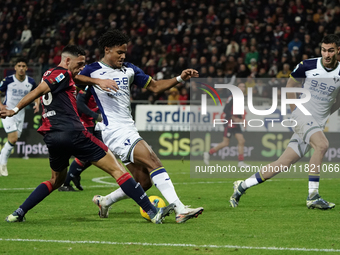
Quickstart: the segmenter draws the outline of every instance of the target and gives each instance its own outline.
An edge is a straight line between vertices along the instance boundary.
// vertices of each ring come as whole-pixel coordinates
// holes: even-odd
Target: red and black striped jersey
[[[45,72],[42,79],[47,83],[51,91],[41,97],[41,100],[43,109],[42,116],[43,117],[42,126],[38,130],[38,132],[43,133],[50,131],[81,131],[86,129],[81,122],[77,111],[76,96],[76,88],[70,71],[59,66]]]

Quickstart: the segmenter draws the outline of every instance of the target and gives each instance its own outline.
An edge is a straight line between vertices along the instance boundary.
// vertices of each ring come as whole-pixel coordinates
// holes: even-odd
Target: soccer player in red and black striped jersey
[[[93,96],[87,86],[84,91],[80,90],[77,95],[77,105],[78,113],[83,124],[91,134],[92,134],[97,138],[102,141],[101,131],[96,131],[95,128],[96,121],[102,121],[102,116]],[[58,191],[75,191],[75,189],[70,185],[71,180],[74,183],[78,190],[84,190],[80,182],[81,178],[80,176],[82,172],[92,165],[91,162],[87,161],[86,162],[82,161],[77,158],[76,157],[71,164],[68,171],[66,179],[62,186],[58,188]]]
[[[72,155],[83,161],[89,161],[112,176],[124,191],[131,198],[148,213],[153,223],[161,223],[164,217],[174,211],[174,204],[171,204],[167,207],[159,209],[152,205],[143,189],[131,176],[116,159],[108,148],[103,143],[88,132],[81,122],[77,111],[76,100],[76,89],[73,77],[79,73],[83,68],[85,64],[85,51],[77,46],[73,45],[68,45],[63,49],[60,64],[55,68],[50,70],[38,87],[29,93],[11,110],[5,109],[1,111],[1,118],[11,117],[16,114],[27,105],[37,98],[42,96],[43,114],[43,121],[42,125],[37,131],[44,135],[44,139],[49,151],[49,157],[52,174],[51,179],[42,183],[34,190],[20,207],[5,219],[9,222],[19,222],[24,221],[25,214],[44,199],[54,190],[60,187],[65,180],[69,160]],[[117,89],[112,80],[98,80],[93,83],[89,83],[89,85],[97,85],[106,91],[115,90]]]
[[[244,147],[245,141],[240,125],[242,124],[234,124],[237,123],[244,123],[243,115],[233,115],[233,98],[231,94],[227,99],[226,104],[224,108],[225,118],[229,122],[225,126],[222,142],[217,145],[213,148],[211,148],[209,152],[204,152],[203,157],[205,164],[209,165],[210,154],[211,155],[215,153],[221,149],[229,145],[230,138],[234,135],[238,142],[238,167],[245,166],[243,167],[250,166],[244,162]],[[244,94],[246,90],[246,87],[244,83],[237,84]],[[231,123],[231,119],[233,123]]]

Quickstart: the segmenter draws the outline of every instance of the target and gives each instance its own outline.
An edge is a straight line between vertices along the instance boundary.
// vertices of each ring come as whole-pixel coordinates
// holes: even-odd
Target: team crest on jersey
[[[126,139],[124,143],[125,146],[127,146],[131,145],[130,139]]]
[[[60,73],[55,79],[58,83],[62,81],[65,77],[63,73]]]
[[[127,70],[126,69],[126,68],[122,67],[121,70],[125,75]]]
[[[333,79],[336,84],[338,81],[340,81],[340,78],[336,76],[333,78]]]

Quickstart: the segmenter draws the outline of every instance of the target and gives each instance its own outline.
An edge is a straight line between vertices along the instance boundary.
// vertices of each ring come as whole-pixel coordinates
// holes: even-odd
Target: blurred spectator
[[[186,101],[190,100],[189,99],[189,97],[187,89],[184,87],[182,87],[181,90],[180,97],[179,95],[180,105],[187,105],[190,103]]]
[[[290,72],[290,67],[288,63],[284,64],[283,65],[283,69],[278,72],[276,76],[278,78],[289,78],[291,71]]]
[[[24,28],[22,32],[20,42],[23,48],[29,47],[33,42],[32,33],[30,29],[29,30],[27,23],[26,25],[25,23]]]
[[[180,98],[178,90],[176,87],[172,87],[169,91],[170,95],[169,93],[168,100],[168,105],[174,105],[178,104],[179,96]]]

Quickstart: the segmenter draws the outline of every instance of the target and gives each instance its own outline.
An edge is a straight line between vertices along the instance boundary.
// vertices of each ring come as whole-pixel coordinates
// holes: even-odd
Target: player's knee
[[[159,165],[161,165],[161,161],[160,160],[154,152],[152,151],[150,155],[150,159],[153,163],[154,164],[158,166]]]
[[[319,151],[320,153],[325,154],[327,151],[329,147],[329,143],[328,140],[323,140],[323,141],[316,144],[315,146],[315,150]]]
[[[245,142],[245,139],[244,138],[240,138],[238,142],[239,145],[244,146]]]

